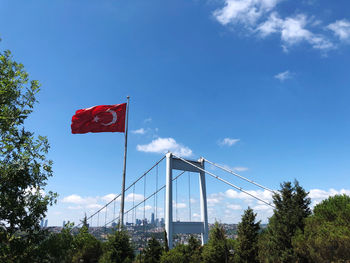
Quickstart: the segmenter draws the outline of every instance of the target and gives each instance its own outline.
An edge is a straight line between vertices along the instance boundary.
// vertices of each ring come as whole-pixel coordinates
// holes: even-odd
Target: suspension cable
[[[271,192],[275,194],[275,191],[272,190],[257,183],[236,173],[229,169],[220,165],[215,163],[208,160],[203,157],[202,157],[205,161],[211,164],[216,167],[225,171],[232,174],[233,175],[240,178],[261,188]]]
[[[164,185],[155,192],[150,195],[142,201],[137,204],[125,212],[124,214],[127,213],[136,208],[140,205],[145,202],[153,196],[162,190],[167,186],[165,185]],[[171,180],[173,181],[175,180],[185,173],[185,171],[184,171],[178,175],[174,178]],[[119,215],[118,217],[114,219],[114,220],[118,220],[120,217]],[[107,224],[111,223],[113,220],[111,221],[107,223]]]
[[[165,156],[164,156],[158,161],[149,169],[136,180],[130,185],[126,188],[124,192],[126,192],[128,190],[145,176],[155,167],[167,157]],[[109,202],[103,206],[103,207],[98,210],[93,214],[86,219],[89,219],[96,215],[97,214],[110,204],[115,200],[121,196],[121,193],[116,196]],[[83,223],[81,223],[76,226],[72,228],[75,228],[79,227],[79,226]]]
[[[217,179],[244,193],[266,204],[267,205],[272,206],[270,207],[275,208],[272,204],[258,197],[257,197],[250,193],[246,191],[242,188],[235,185],[227,181],[212,173],[202,168],[197,166],[186,160],[173,154],[175,157],[192,166],[203,172],[208,174]]]

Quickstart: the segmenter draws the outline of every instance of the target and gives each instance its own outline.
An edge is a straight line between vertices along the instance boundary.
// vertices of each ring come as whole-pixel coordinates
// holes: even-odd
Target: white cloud
[[[143,201],[144,200],[144,196],[141,194],[135,194],[131,193],[129,194],[125,197],[125,201],[128,202],[133,202],[133,201],[138,203],[139,202]]]
[[[143,145],[137,145],[137,149],[138,151],[155,153],[163,153],[163,154],[169,151],[174,153],[176,155],[184,157],[187,157],[192,155],[192,151],[191,149],[187,147],[177,143],[174,138],[158,138],[154,140],[151,143]]]
[[[313,48],[323,50],[334,48],[334,44],[324,36],[320,34],[316,34],[305,28],[309,23],[306,15],[300,14],[294,17],[288,17],[285,19],[281,19],[275,11],[269,17],[267,20],[259,25],[256,30],[257,30],[263,38],[269,35],[274,33],[278,33],[281,35],[281,39],[284,44],[284,50],[288,49],[288,46],[292,46],[299,43],[304,41],[309,43]],[[312,24],[315,25],[315,23]]]
[[[219,141],[219,145],[222,145],[231,146],[235,144],[240,141],[240,139],[226,138],[222,139],[224,140]]]
[[[315,49],[325,51],[336,48],[334,37],[328,36],[322,27],[322,21],[315,19],[312,15],[310,19],[303,13],[296,14],[295,16],[288,16],[281,18],[278,12],[277,7],[282,0],[225,0],[223,7],[214,11],[213,15],[219,23],[225,26],[230,26],[242,30],[247,30],[248,34],[254,34],[258,33],[263,38],[275,33],[280,34],[283,49],[286,53],[291,46],[304,42],[308,43]],[[344,19],[328,25],[327,29],[331,30],[340,40],[346,40],[350,39],[350,22]],[[317,31],[324,31],[321,33],[314,33]]]
[[[233,210],[240,210],[243,208],[239,205],[235,204],[231,204],[227,205],[227,208]]]
[[[144,123],[148,123],[152,122],[152,118],[146,118],[144,121]]]
[[[208,206],[214,206],[218,204],[219,202],[220,204],[221,199],[217,198],[207,198],[207,202]]]
[[[292,75],[288,69],[287,71],[286,71],[279,73],[276,75],[274,77],[282,82],[286,80],[291,78],[292,76]]]
[[[142,206],[138,208],[138,210],[143,211],[143,210],[148,211],[152,210],[153,207],[149,205],[145,205],[145,207]]]
[[[317,199],[323,200],[331,196],[345,194],[350,196],[350,190],[344,189],[339,190],[331,189],[327,190],[329,191],[318,189],[311,189],[309,193],[309,197],[312,199],[316,200]]]
[[[283,22],[278,16],[278,14],[274,12],[270,16],[267,20],[259,25],[258,24],[257,30],[263,38],[273,33],[275,33],[279,31]]]
[[[106,195],[101,198],[103,201],[108,202],[109,202],[114,199],[117,195],[112,193],[107,195]]]
[[[213,193],[208,196],[210,197],[207,197],[207,202],[208,206],[214,206],[218,204],[224,199],[225,195],[222,193]]]
[[[312,38],[312,34],[309,30],[305,29],[305,27],[307,23],[307,19],[305,15],[299,15],[295,17],[289,17],[284,20],[280,20],[280,27],[281,39],[286,43],[290,45],[291,45],[301,42],[299,41],[307,40],[311,38]]]
[[[214,17],[223,25],[234,24],[242,24],[249,27],[254,26],[259,19],[264,15],[272,10],[278,4],[279,0],[225,0],[225,5],[223,8],[215,10],[213,13]]]
[[[142,135],[146,133],[146,130],[144,128],[140,128],[140,129],[130,131],[134,134],[138,134]]]
[[[80,210],[84,208],[81,206],[68,206],[68,209],[71,210]]]
[[[256,211],[261,211],[272,210],[273,208],[265,204],[260,204],[258,205],[253,207],[252,209]]]
[[[350,40],[350,23],[348,20],[344,19],[340,20],[338,20],[335,22],[327,26],[327,29],[331,30],[340,40]]]
[[[100,204],[89,204],[85,207],[88,209],[96,210],[101,208],[104,206]]]
[[[72,195],[65,197],[62,199],[62,202],[65,203],[82,204],[85,204],[86,202],[87,201],[80,196],[75,194],[72,194]]]

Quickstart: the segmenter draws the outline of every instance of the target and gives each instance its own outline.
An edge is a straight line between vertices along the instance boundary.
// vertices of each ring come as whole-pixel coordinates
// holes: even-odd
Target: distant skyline
[[[168,150],[187,158],[196,160],[203,156],[274,190],[278,189],[281,182],[298,180],[309,193],[314,205],[331,195],[342,193],[350,194],[350,103],[350,53],[350,2],[346,0],[331,1],[253,0],[180,0],[174,1],[54,0],[50,1],[0,0],[0,48],[11,50],[15,60],[23,64],[31,79],[37,79],[42,85],[34,111],[25,124],[28,130],[48,137],[51,147],[48,157],[54,161],[54,176],[49,179],[46,190],[59,193],[58,204],[49,208],[47,217],[49,225],[61,225],[64,220],[76,221],[95,211],[121,191],[124,137],[122,133],[109,133],[74,135],[70,131],[71,118],[76,110],[97,105],[126,103],[126,96],[130,96],[129,143],[128,147],[127,186],[154,164]],[[210,221],[237,223],[247,205],[251,206],[264,223],[273,210],[228,187],[207,176],[208,205]],[[193,221],[199,216],[198,178],[186,174],[178,180],[178,218],[188,220],[190,204]],[[271,195],[228,175],[227,179],[264,199],[271,200]],[[134,192],[127,192],[127,206],[145,196],[141,184]],[[145,205],[148,217],[155,211],[153,199]],[[159,184],[164,183],[165,166],[159,166]],[[155,170],[147,182],[149,187],[154,187]],[[190,201],[188,191],[188,175],[193,188]],[[218,169],[207,165],[208,170],[219,173]],[[162,208],[159,204],[158,216],[162,216]]]

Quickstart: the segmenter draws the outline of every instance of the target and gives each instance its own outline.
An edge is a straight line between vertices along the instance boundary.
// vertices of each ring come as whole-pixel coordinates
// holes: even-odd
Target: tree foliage
[[[313,215],[306,220],[306,224],[303,232],[300,231],[293,241],[296,252],[300,255],[306,258],[311,262],[345,262],[346,260],[350,260],[350,197],[345,195],[338,195],[333,197],[330,197],[319,204],[315,206]]]
[[[115,231],[114,235],[109,235],[108,237],[108,241],[103,244],[103,253],[101,257],[99,262],[104,263],[116,262],[125,263],[131,263],[135,256],[134,253],[134,249],[132,244],[130,240],[130,236],[128,234],[125,230],[121,230],[119,231]]]
[[[179,244],[174,248],[173,249],[166,252],[167,251],[164,252],[161,258],[161,263],[177,263],[181,262],[188,263],[198,263],[202,262],[201,254],[202,248],[200,243],[198,239],[191,235],[188,241],[188,245],[180,244]]]
[[[88,228],[84,225],[80,230],[79,228],[79,232],[74,238],[72,246],[72,262],[75,263],[83,262],[86,263],[93,263],[98,262],[99,259],[102,253],[102,246],[101,242],[88,232]]]
[[[162,263],[180,263],[178,262],[185,263],[189,263],[190,261],[190,257],[188,254],[188,250],[187,246],[182,244],[178,244],[176,247],[163,254],[160,261]]]
[[[52,161],[45,159],[49,146],[47,138],[41,136],[35,137],[33,133],[23,127],[24,122],[33,110],[36,100],[35,96],[39,90],[39,81],[30,81],[28,73],[26,73],[22,64],[13,61],[10,51],[0,52],[0,175],[0,262],[19,262],[30,261],[36,247],[46,236],[40,228],[39,223],[45,216],[48,205],[52,205],[56,199],[56,194],[44,191],[48,177],[52,176]]]
[[[292,244],[292,238],[298,230],[303,231],[305,224],[305,219],[312,213],[309,207],[310,203],[310,198],[307,197],[308,193],[301,187],[297,181],[295,181],[293,186],[291,182],[285,182],[281,184],[281,190],[273,196],[273,201],[275,206],[274,215],[270,218],[267,230],[262,237],[265,242],[259,242],[259,258],[263,261],[267,260],[269,262],[295,262],[302,259],[297,259],[296,255],[294,252]]]
[[[163,249],[159,241],[153,237],[148,241],[148,242],[146,247],[144,251],[144,262],[147,263],[158,263],[160,262],[160,258],[163,252]]]
[[[226,237],[224,228],[217,222],[216,222],[213,228],[211,229],[209,237],[208,243],[204,246],[202,254],[203,262],[208,263],[214,263],[218,262],[227,263],[232,261],[230,251],[232,248],[230,247]]]
[[[49,233],[46,239],[39,244],[38,249],[38,256],[36,262],[49,263],[53,262],[58,263],[64,263],[71,262],[72,258],[73,246],[73,240],[74,238],[71,231],[73,224],[68,223],[61,231],[60,233]]]
[[[249,206],[248,209],[244,211],[241,222],[238,225],[238,234],[236,250],[237,258],[239,262],[247,262],[251,263],[258,262],[258,239],[260,228],[260,221],[256,223],[256,215]]]

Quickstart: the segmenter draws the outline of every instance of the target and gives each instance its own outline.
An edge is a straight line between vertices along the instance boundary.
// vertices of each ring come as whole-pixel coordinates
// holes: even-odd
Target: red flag
[[[94,133],[99,132],[125,132],[125,123],[126,107],[126,103],[115,105],[101,105],[92,107],[85,109],[78,110],[72,118],[71,130],[73,134],[78,134],[92,132]]]

